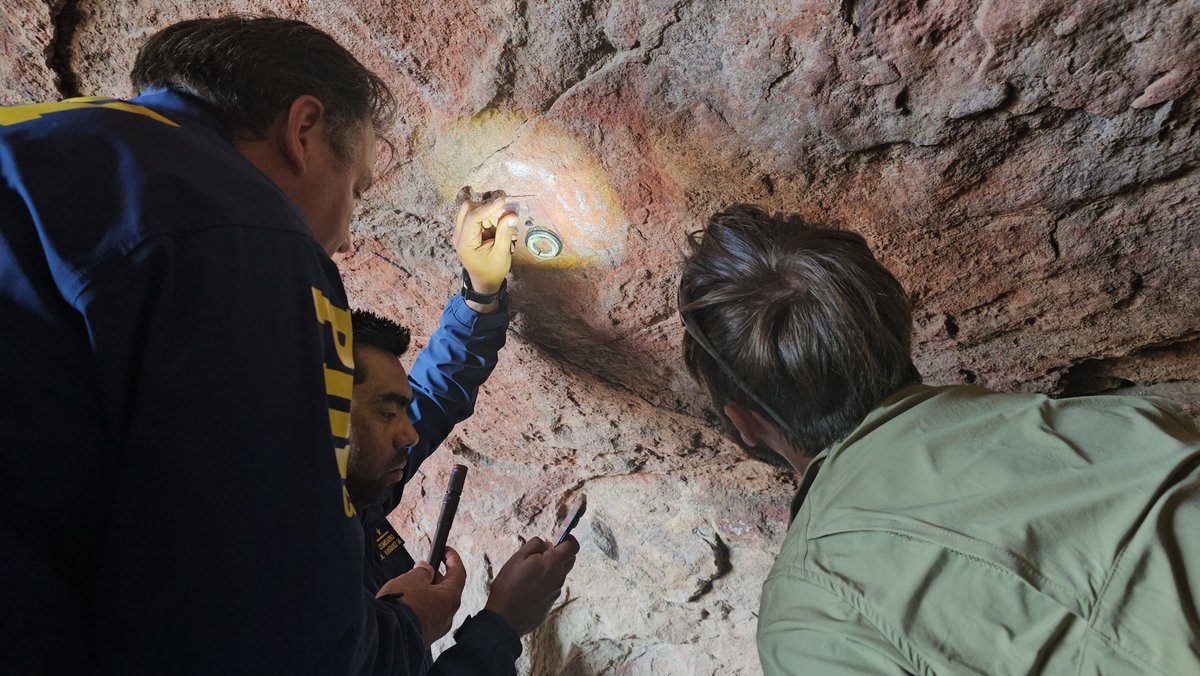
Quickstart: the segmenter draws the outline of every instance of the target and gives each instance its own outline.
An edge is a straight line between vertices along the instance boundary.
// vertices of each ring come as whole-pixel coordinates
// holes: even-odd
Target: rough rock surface
[[[1113,390],[1166,394],[1200,415],[1200,232],[1197,224],[1200,150],[1200,4],[1195,0],[1079,1],[715,0],[468,1],[435,3],[164,0],[8,0],[0,17],[0,102],[11,103],[69,95],[128,94],[125,75],[141,38],[175,20],[236,10],[296,16],[333,32],[392,84],[402,103],[396,150],[356,222],[356,250],[340,261],[352,299],[428,333],[455,283],[448,196],[463,183],[534,191],[529,208],[558,226],[570,250],[554,265],[518,259],[513,284],[514,323],[501,366],[484,391],[476,415],[430,465],[393,519],[418,551],[425,547],[450,463],[466,461],[474,470],[454,538],[472,570],[465,610],[480,606],[487,582],[524,535],[549,535],[572,495],[586,491],[592,508],[579,529],[584,548],[560,609],[526,644],[525,673],[756,673],[754,629],[758,590],[783,534],[793,479],[745,460],[723,439],[676,359],[681,328],[674,310],[675,272],[686,234],[722,205],[745,200],[855,229],[868,238],[915,299],[917,360],[928,380],[1070,395]]]

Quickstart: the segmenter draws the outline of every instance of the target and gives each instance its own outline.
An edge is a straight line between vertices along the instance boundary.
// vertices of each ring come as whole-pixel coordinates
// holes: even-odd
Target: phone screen
[[[575,527],[586,510],[587,502],[586,495],[581,494],[569,513],[564,525],[559,534],[555,539],[554,546],[557,546],[562,543]]]

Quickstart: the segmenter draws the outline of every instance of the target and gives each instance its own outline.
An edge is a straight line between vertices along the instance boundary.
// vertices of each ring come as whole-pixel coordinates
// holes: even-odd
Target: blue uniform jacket
[[[419,442],[410,449],[404,480],[394,487],[391,497],[385,504],[362,510],[366,550],[364,578],[369,592],[374,593],[388,580],[412,569],[414,561],[403,545],[403,541],[385,518],[400,502],[405,484],[414,477],[421,465],[443,442],[456,424],[468,418],[473,411],[479,388],[496,366],[499,351],[505,343],[508,315],[506,305],[493,313],[479,314],[466,305],[461,295],[455,295],[442,313],[439,328],[431,336],[428,344],[418,355],[409,373],[409,380],[413,393],[408,415],[419,435]],[[487,676],[493,674],[515,674],[515,661],[521,654],[520,638],[505,621],[490,611],[482,611],[466,620],[455,635],[455,645],[440,655],[435,663],[426,662],[415,674]],[[461,508],[470,509],[470,488],[463,495]]]
[[[217,121],[194,98],[158,90],[127,102],[89,99],[0,109],[0,441],[4,460],[0,464],[0,669],[14,673],[403,674],[424,652],[402,608],[376,599],[362,587],[362,527],[344,492],[344,473],[352,367],[349,311],[338,271],[313,237],[296,205],[237,151]]]

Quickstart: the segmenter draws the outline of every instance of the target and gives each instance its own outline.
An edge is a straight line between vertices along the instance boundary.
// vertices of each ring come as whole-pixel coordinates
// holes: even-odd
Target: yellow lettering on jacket
[[[348,438],[349,434],[350,416],[347,412],[330,408],[329,412],[330,424],[332,435],[339,438]]]
[[[332,304],[319,289],[313,287],[312,290],[318,323],[330,323],[333,333],[334,345],[342,365],[350,370],[354,367],[352,344],[352,329],[351,314],[347,309],[339,308]]]
[[[56,102],[0,107],[0,126],[9,126],[41,118],[44,115],[70,110],[90,108],[103,108],[141,115],[170,126],[179,127],[180,125],[148,108],[105,97],[81,97]]]
[[[355,508],[350,499],[346,485],[346,481],[348,465],[349,448],[348,444],[335,449],[335,455],[340,475],[342,479],[342,493],[344,512],[345,516],[350,517],[354,516],[356,512]]]
[[[349,374],[325,367],[325,380],[327,393],[347,400],[351,399],[353,388],[353,376]]]
[[[329,362],[335,358],[327,354],[324,372],[327,397],[331,404],[336,400],[343,400],[348,404],[351,398],[353,389],[353,376],[337,367],[354,371],[351,317],[350,312],[333,304],[318,288],[311,287],[315,316],[320,326],[329,325],[332,332],[332,338],[337,364]],[[348,441],[351,418],[343,407],[330,406],[328,410],[331,434],[334,439],[345,442],[335,446],[335,456],[341,481],[344,512],[347,517],[355,516],[356,511],[350,499],[346,485],[349,451]]]

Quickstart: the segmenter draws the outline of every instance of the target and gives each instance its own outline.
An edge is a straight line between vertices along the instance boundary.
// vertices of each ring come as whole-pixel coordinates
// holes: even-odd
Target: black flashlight
[[[444,554],[444,550],[464,485],[468,467],[456,463],[452,469],[446,494],[444,498],[442,508],[428,561],[436,572],[439,568]]]

